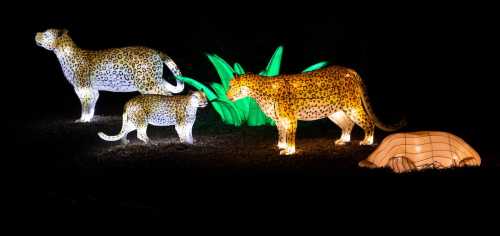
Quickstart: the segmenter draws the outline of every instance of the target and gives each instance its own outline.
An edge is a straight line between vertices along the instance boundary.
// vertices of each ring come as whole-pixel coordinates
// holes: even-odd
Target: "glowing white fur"
[[[143,94],[152,94],[171,95],[171,93],[178,93],[183,91],[184,87],[184,83],[178,79],[175,86],[162,79],[164,63],[169,68],[176,77],[181,76],[181,72],[171,58],[160,52],[144,47],[132,47],[118,48],[96,51],[87,50],[77,47],[66,31],[67,30],[49,29],[44,32],[37,33],[35,39],[37,44],[42,47],[55,53],[59,61],[66,79],[73,85],[76,93],[80,100],[82,107],[81,117],[77,122],[88,122],[93,118],[95,105],[99,96],[99,91],[124,92],[129,92],[138,91]]]
[[[134,98],[127,102],[123,116],[122,128],[119,134],[113,136],[109,136],[101,132],[98,133],[99,137],[107,141],[116,141],[121,139],[124,144],[128,144],[127,134],[134,130],[137,130],[137,137],[145,143],[149,143],[149,139],[146,133],[148,124],[159,126],[167,126],[174,125],[181,142],[191,144],[193,143],[192,128],[196,119],[196,112],[198,107],[204,107],[208,104],[205,94],[201,92],[195,92],[189,95],[166,96],[160,95],[141,95]]]

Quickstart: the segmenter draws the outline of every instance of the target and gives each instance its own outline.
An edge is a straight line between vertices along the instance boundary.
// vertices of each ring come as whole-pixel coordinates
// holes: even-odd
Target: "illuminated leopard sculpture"
[[[146,132],[148,124],[159,126],[167,126],[174,125],[181,142],[191,144],[193,143],[192,132],[192,128],[196,118],[196,112],[198,108],[207,106],[207,99],[204,93],[198,91],[187,95],[164,96],[162,95],[140,95],[127,102],[124,108],[122,127],[120,133],[114,136],[109,136],[101,132],[98,133],[98,136],[107,141],[116,141],[121,139],[124,144],[128,144],[127,135],[132,131],[137,130],[137,138],[146,143],[150,142]]]
[[[55,29],[49,29],[44,32],[37,33],[35,38],[36,44],[55,53],[59,61],[66,79],[72,84],[76,93],[80,100],[82,108],[81,118],[77,122],[88,122],[93,118],[95,105],[99,96],[99,91],[124,92],[129,92],[138,91],[143,94],[153,94],[170,95],[174,93],[182,92],[184,88],[184,83],[178,79],[175,86],[162,79],[163,63],[169,68],[176,77],[181,75],[181,74],[175,63],[165,54],[146,47],[131,47],[117,48],[95,51],[81,49],[76,45],[68,34],[67,30]]]
[[[364,84],[361,78],[354,70],[338,66],[332,66],[322,69],[305,73],[290,75],[283,75],[272,77],[266,77],[253,74],[248,74],[237,76],[230,81],[230,87],[227,93],[228,98],[234,101],[248,96],[255,99],[264,113],[275,121],[279,134],[278,146],[281,154],[289,155],[295,153],[295,136],[297,124],[297,120],[315,120],[327,117],[342,129],[342,136],[334,143],[341,145],[350,141],[350,134],[355,123],[365,131],[365,138],[359,144],[364,145],[372,145],[375,125],[384,131],[393,131],[405,124],[403,122],[396,126],[388,126],[380,122],[374,114],[369,103]]]

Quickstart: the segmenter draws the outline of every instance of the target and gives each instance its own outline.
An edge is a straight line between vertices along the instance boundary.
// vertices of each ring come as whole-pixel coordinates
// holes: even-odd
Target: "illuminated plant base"
[[[479,166],[481,162],[480,157],[476,151],[460,138],[450,133],[433,131],[420,131],[422,132],[401,133],[393,134],[385,138],[380,145],[367,159],[360,162],[358,166],[372,168],[379,168],[388,167],[397,173],[422,170],[431,168],[438,169],[454,167],[475,166]]]
[[[55,53],[59,61],[66,79],[73,85],[75,92],[80,100],[82,108],[81,117],[77,122],[87,122],[91,121],[94,115],[95,106],[99,96],[99,91],[124,92],[129,92],[138,91],[143,94],[153,94],[170,95],[174,93],[182,92],[184,88],[184,83],[178,79],[175,86],[162,79],[163,69],[163,65],[166,65],[176,77],[181,76],[181,72],[171,58],[165,54],[145,47],[134,47],[116,48],[98,51],[85,50],[80,48],[76,45],[68,34],[67,30],[55,29],[49,29],[44,32],[37,33],[35,38],[36,44]]]
[[[122,128],[118,135],[109,136],[101,132],[98,133],[98,136],[107,141],[116,141],[121,139],[124,144],[128,144],[127,134],[137,129],[137,138],[146,143],[150,142],[146,132],[148,124],[159,126],[166,126],[175,125],[175,128],[182,143],[193,144],[192,129],[196,119],[196,112],[199,107],[205,107],[207,104],[207,99],[204,93],[198,91],[188,95],[169,96],[159,95],[140,95],[132,99],[126,103],[123,115]]]
[[[372,110],[368,100],[362,80],[356,72],[350,69],[338,66],[332,66],[323,69],[305,73],[267,77],[251,74],[247,74],[239,76],[230,81],[230,87],[227,93],[228,98],[235,101],[248,97],[254,98],[262,110],[266,115],[275,121],[279,133],[278,146],[282,155],[290,155],[295,153],[295,136],[298,120],[315,120],[328,117],[342,129],[342,137],[335,143],[342,144],[350,141],[350,134],[355,123],[365,131],[365,139],[359,143],[363,145],[371,145],[373,141],[374,130],[375,126],[387,131],[397,130],[403,123],[396,126],[387,126],[378,120]]]

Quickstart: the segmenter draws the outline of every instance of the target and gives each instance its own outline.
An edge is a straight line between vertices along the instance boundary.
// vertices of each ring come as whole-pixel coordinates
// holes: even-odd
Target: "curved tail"
[[[165,86],[167,90],[173,93],[179,93],[183,91],[184,89],[184,82],[178,79],[177,78],[182,75],[179,69],[175,63],[169,56],[164,53],[160,53],[160,57],[164,63],[174,75],[176,78],[176,87],[171,84],[165,81]]]
[[[363,105],[365,109],[368,114],[374,121],[376,126],[382,130],[388,132],[392,132],[397,130],[407,125],[406,119],[403,118],[398,124],[388,125],[380,121],[373,111],[366,92],[366,88],[360,78],[360,80],[359,81],[361,85],[362,95],[362,99]]]
[[[127,116],[126,112],[125,112],[122,117],[122,126],[121,130],[117,135],[111,136],[107,135],[102,132],[98,132],[98,136],[102,139],[106,141],[117,141],[121,139],[126,135],[128,134],[127,120]]]

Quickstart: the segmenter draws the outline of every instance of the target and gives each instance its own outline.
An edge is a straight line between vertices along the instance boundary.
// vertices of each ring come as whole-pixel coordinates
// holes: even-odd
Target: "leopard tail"
[[[182,75],[180,71],[180,70],[176,64],[169,56],[164,53],[160,53],[160,57],[164,63],[166,65],[176,78],[177,78]],[[171,84],[165,81],[164,85],[168,91],[172,92],[173,93],[179,93],[183,91],[184,89],[184,82],[178,79],[176,79],[176,85],[174,86]]]
[[[123,121],[121,130],[117,135],[111,136],[107,135],[102,132],[99,132],[98,135],[101,139],[108,141],[117,141],[121,139],[129,132],[129,128],[127,125],[127,114],[125,111],[122,117],[122,119]]]
[[[361,85],[362,95],[362,100],[365,110],[368,114],[373,120],[376,126],[382,130],[388,132],[392,132],[402,128],[403,127],[407,125],[406,119],[403,118],[398,124],[393,124],[389,125],[382,122],[381,122],[375,114],[369,101],[369,99],[367,95],[366,88],[362,82],[363,81],[359,80]]]

